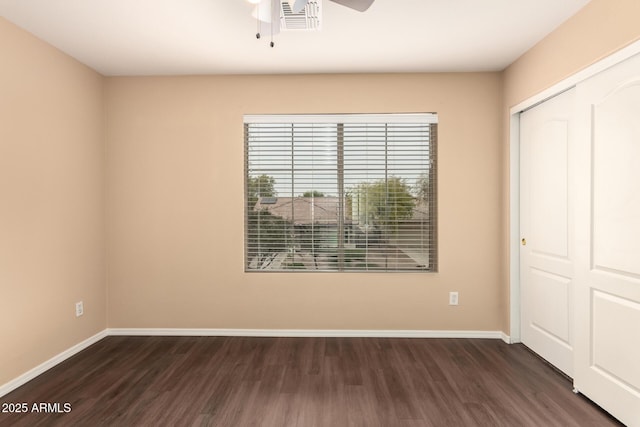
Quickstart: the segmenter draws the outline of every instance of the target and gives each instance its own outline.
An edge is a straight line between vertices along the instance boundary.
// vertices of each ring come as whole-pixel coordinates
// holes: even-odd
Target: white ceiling
[[[322,30],[318,32],[283,32],[275,37],[276,46],[270,49],[268,35],[256,40],[256,21],[251,17],[252,5],[245,0],[0,0],[0,15],[11,21],[105,75],[241,74],[276,73],[426,72],[502,70],[591,0],[376,0],[368,11],[361,13],[324,0]]]

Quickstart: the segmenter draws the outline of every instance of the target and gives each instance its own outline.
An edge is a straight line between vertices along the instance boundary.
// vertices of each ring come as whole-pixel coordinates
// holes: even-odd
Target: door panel
[[[565,277],[532,268],[531,273],[532,313],[532,327],[537,328],[559,341],[562,344],[570,347],[570,337],[569,333],[570,325],[570,320],[568,314],[571,292],[570,288],[571,280]]]
[[[632,81],[618,88],[601,102],[594,105],[592,114],[594,163],[593,172],[594,192],[593,233],[592,246],[594,267],[617,271],[623,274],[629,274],[640,277],[640,215],[640,183],[638,169],[640,162],[640,81]]]
[[[573,263],[571,247],[572,229],[569,177],[570,161],[568,154],[570,132],[571,112],[573,108],[574,90],[570,90],[521,114],[520,120],[521,132],[521,233],[526,242],[521,248],[521,335],[523,343],[570,376],[573,372],[573,333],[572,328],[573,306]]]
[[[578,114],[576,118],[579,130],[574,149],[579,166],[577,173],[579,185],[576,195],[576,289],[575,387],[626,424],[632,426],[640,426],[640,55],[595,76],[578,86],[577,98]]]
[[[529,204],[530,216],[531,236],[537,237],[530,240],[531,250],[539,255],[546,255],[556,258],[568,258],[568,217],[567,160],[568,138],[568,123],[564,117],[559,117],[559,111],[552,114],[548,121],[537,111],[543,117],[538,117],[540,124],[534,127],[531,137],[530,158],[530,200]],[[542,105],[538,107],[548,111],[557,109],[559,100],[553,100],[554,105]]]
[[[620,340],[619,325],[640,325],[640,303],[594,290],[593,295],[593,331],[592,356],[594,369],[598,370],[601,375],[608,377],[622,387],[627,387],[638,392],[638,386],[640,382],[640,346],[626,344],[627,339]]]

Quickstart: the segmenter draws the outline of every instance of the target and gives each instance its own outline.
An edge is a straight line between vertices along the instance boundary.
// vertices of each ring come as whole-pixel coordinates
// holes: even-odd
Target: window
[[[244,116],[245,157],[245,271],[393,271],[426,272],[437,271],[436,145],[437,141],[437,114],[398,114],[356,115],[280,115]]]

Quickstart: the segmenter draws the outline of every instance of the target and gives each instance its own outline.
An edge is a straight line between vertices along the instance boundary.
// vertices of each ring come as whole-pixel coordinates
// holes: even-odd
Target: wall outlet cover
[[[84,311],[83,306],[83,302],[81,301],[75,304],[76,317],[82,316]]]

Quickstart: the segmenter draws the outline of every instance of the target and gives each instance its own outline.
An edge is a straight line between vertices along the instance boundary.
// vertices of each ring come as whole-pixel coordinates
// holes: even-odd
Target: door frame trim
[[[509,248],[509,267],[510,323],[509,334],[511,343],[521,342],[521,326],[520,317],[521,313],[520,288],[520,114],[524,111],[533,107],[575,86],[579,83],[591,77],[640,53],[640,39],[592,64],[546,89],[532,96],[510,108],[509,129]]]

